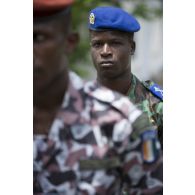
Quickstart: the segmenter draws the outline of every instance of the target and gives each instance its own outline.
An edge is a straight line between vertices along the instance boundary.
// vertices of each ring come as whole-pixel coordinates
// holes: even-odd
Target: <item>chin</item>
[[[112,72],[107,71],[109,72],[104,71],[106,72],[104,72],[98,75],[100,75],[100,78],[105,79],[113,79],[117,78],[117,75]]]

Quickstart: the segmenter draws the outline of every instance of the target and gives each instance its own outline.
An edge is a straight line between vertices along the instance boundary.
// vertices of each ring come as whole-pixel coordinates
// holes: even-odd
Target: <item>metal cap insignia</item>
[[[95,16],[92,12],[89,17],[89,20],[90,24],[94,24],[95,22]]]

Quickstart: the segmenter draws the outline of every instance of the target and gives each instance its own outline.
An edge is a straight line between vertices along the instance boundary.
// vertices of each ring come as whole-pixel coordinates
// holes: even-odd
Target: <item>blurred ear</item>
[[[67,37],[66,42],[67,42],[66,46],[67,44],[67,48],[66,49],[68,54],[70,54],[74,51],[78,44],[80,37],[79,39],[79,34],[77,33],[70,33]]]
[[[130,43],[131,45],[131,50],[130,54],[133,55],[134,55],[135,49],[136,49],[136,45],[134,41],[132,39]]]

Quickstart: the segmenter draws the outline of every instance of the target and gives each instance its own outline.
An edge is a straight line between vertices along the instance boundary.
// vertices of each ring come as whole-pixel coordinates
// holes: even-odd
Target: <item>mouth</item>
[[[103,67],[111,67],[115,64],[114,63],[113,61],[102,61],[101,63],[100,61],[100,66]]]

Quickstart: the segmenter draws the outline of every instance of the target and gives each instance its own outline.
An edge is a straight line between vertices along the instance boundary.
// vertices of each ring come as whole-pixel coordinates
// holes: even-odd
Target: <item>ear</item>
[[[130,54],[133,55],[134,55],[135,49],[136,49],[136,45],[134,41],[132,39],[130,42],[131,45],[131,49]]]
[[[67,48],[66,49],[68,54],[71,54],[75,49],[78,44],[79,40],[79,34],[77,33],[70,33],[67,37],[66,42],[68,43],[66,44]]]

